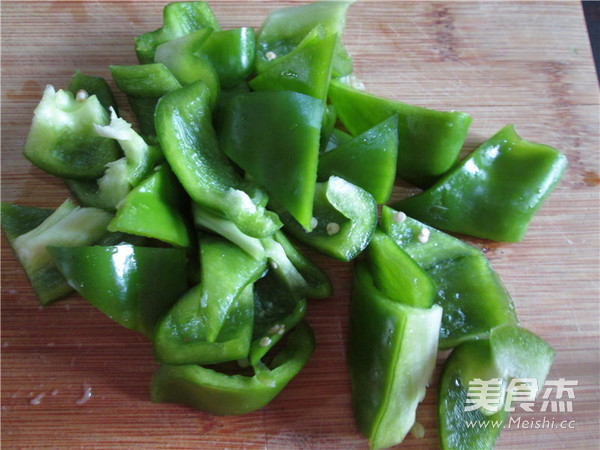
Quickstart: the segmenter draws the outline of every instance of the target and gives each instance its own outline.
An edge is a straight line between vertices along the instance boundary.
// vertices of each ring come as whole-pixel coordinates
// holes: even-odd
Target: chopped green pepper
[[[434,302],[444,308],[440,337],[440,349],[450,348],[466,340],[485,337],[493,327],[504,324],[517,324],[517,319],[512,300],[502,283],[499,277],[481,251],[453,237],[419,222],[405,215],[388,207],[382,209],[382,229],[430,275],[436,286],[436,296]]]
[[[171,364],[206,364],[243,358],[248,354],[252,329],[253,294],[250,292],[248,301],[239,301],[240,294],[248,285],[252,285],[266,270],[266,261],[254,259],[239,247],[221,238],[205,236],[200,239],[200,284],[194,287],[178,301],[158,324],[154,338],[155,357],[161,362]],[[238,328],[247,328],[246,338],[239,338]],[[222,344],[232,340],[236,341],[231,346]],[[246,312],[237,313],[240,309]]]
[[[211,368],[194,365],[172,366],[161,366],[153,376],[151,387],[151,397],[153,402],[165,402],[186,404],[213,414],[224,415],[245,414],[261,408],[270,402],[306,364],[314,351],[315,344],[313,332],[307,324],[302,321],[287,338],[285,348],[276,355],[268,367],[263,364],[256,367],[254,376],[222,373]]]
[[[326,35],[342,35],[345,26],[346,14],[352,1],[319,1],[305,5],[284,7],[273,10],[264,21],[257,34],[257,52],[255,65],[257,73],[262,73],[278,58],[291,52],[315,27],[320,26]],[[352,60],[344,48],[340,38],[336,45],[333,67],[334,76],[346,75],[352,72]]]
[[[479,147],[456,168],[439,180],[430,188],[422,193],[395,203],[395,207],[424,222],[441,229],[499,241],[517,242],[522,240],[532,217],[559,181],[567,165],[566,157],[551,147],[526,141],[517,135],[512,125],[508,125]]]
[[[275,214],[264,209],[268,198],[253,182],[242,179],[219,148],[215,132],[212,125],[211,110],[209,105],[210,91],[202,81],[197,82],[167,94],[160,99],[157,106],[155,119],[159,142],[166,158],[175,174],[184,188],[193,200],[204,207],[221,213],[231,220],[244,232],[255,237],[267,236],[282,226]]]
[[[311,231],[308,232],[286,212],[282,211],[280,216],[285,225],[285,230],[298,240],[333,258],[343,261],[350,261],[366,248],[376,228],[377,222],[377,204],[371,195],[364,190],[336,176],[331,176],[327,182],[321,183],[316,183],[314,199],[313,216],[311,220]]]
[[[89,97],[81,96],[74,97],[69,91],[61,90],[57,91],[51,86],[47,86],[39,104],[35,109],[33,121],[26,142],[24,152],[25,157],[41,169],[51,174],[62,178],[79,179],[97,179],[104,173],[106,164],[119,158],[120,152],[115,141],[97,135],[94,129],[94,124],[105,125],[109,123],[108,113],[93,94]]]
[[[2,227],[6,227],[7,237],[17,257],[21,263],[42,305],[47,305],[71,293],[72,289],[57,269],[47,248],[52,245],[61,246],[77,246],[94,244],[107,233],[106,227],[113,216],[107,212],[96,208],[84,208],[76,207],[71,200],[67,199],[59,208],[42,221],[38,222],[47,212],[39,212],[7,203],[2,203]]]
[[[220,140],[222,151],[251,176],[272,198],[292,215],[305,229],[310,230],[314,190],[318,161],[321,124],[324,110],[323,102],[307,95],[291,91],[260,91],[239,95],[228,102],[223,111],[223,125],[220,131]]]
[[[156,322],[171,305],[187,289],[186,270],[186,255],[184,249],[141,247],[125,244],[113,246],[47,247],[54,262],[71,287],[94,306],[121,325],[151,337]],[[169,276],[156,276],[161,273]]]
[[[103,107],[108,111],[112,107],[118,114],[118,106],[111,88],[104,78],[96,76],[87,75],[78,70],[77,70],[71,79],[68,89],[76,98],[78,91],[84,91],[89,95],[95,95]]]
[[[348,86],[337,80],[332,80],[329,89],[329,99],[336,108],[339,119],[350,133],[355,136],[361,134],[394,114],[398,114],[398,137],[397,176],[420,187],[428,186],[454,166],[457,162],[459,153],[464,142],[471,120],[469,115],[457,111],[445,112],[428,109],[377,96]]]
[[[150,176],[131,191],[119,205],[116,215],[108,225],[108,231],[118,231],[158,239],[177,247],[187,247],[191,244],[188,232],[189,226],[185,217],[184,210],[186,206],[180,185],[168,165],[162,165]]]
[[[360,187],[370,193],[378,204],[385,204],[391,195],[396,175],[396,164],[398,149],[398,118],[394,115],[358,136],[338,146],[323,153],[319,156],[318,175],[318,181],[324,181],[334,174]]]
[[[162,27],[154,31],[142,34],[135,38],[135,48],[138,59],[141,64],[148,64],[154,62],[154,55],[157,47],[164,43],[186,35],[202,28],[209,27],[216,31],[220,30],[219,24],[214,15],[207,2],[201,1],[192,1],[188,2],[173,2],[166,5],[163,9],[163,23]]]
[[[424,399],[426,386],[431,377],[435,366],[442,309],[435,304],[429,309],[415,308],[389,298],[374,286],[372,274],[364,260],[356,260],[353,290],[350,306],[350,320],[347,355],[351,382],[354,414],[359,431],[369,438],[371,448],[375,449],[389,447],[402,441],[414,424],[417,405]]]

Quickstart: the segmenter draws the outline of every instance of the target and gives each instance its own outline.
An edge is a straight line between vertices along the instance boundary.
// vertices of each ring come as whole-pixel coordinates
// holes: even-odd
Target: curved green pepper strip
[[[291,91],[260,91],[240,95],[228,102],[223,111],[223,125],[220,131],[220,142],[223,152],[244,170],[261,186],[265,189],[271,198],[292,214],[305,229],[310,230],[310,226],[318,160],[320,135],[324,109],[324,103],[310,96]]]
[[[434,302],[444,308],[439,348],[445,349],[453,347],[464,341],[487,336],[491,328],[504,324],[517,324],[517,318],[511,297],[504,287],[497,273],[493,270],[485,256],[477,249],[453,237],[410,218],[388,207],[382,209],[382,229],[425,270],[436,284],[436,296]]]
[[[24,156],[41,169],[55,176],[72,179],[96,179],[103,175],[106,164],[115,160],[121,156],[120,151],[115,141],[97,135],[94,129],[94,124],[105,125],[109,123],[108,113],[95,96],[77,99],[68,91],[60,90],[56,92],[52,86],[47,86],[40,102],[35,110],[33,120],[24,149]]]
[[[442,449],[492,449],[509,415],[517,391],[521,400],[525,395],[533,402],[542,388],[553,361],[555,353],[553,349],[539,337],[527,330],[514,325],[506,325],[493,328],[488,339],[465,342],[453,350],[444,365],[438,391],[438,417],[440,441]],[[469,387],[473,382],[475,386],[481,386],[481,382],[491,382],[490,388],[499,389],[498,396],[488,398],[489,402],[481,405],[473,404],[473,399],[469,402]],[[469,427],[468,422],[477,425]]]
[[[439,180],[430,188],[422,193],[395,203],[394,207],[432,226],[445,230],[498,241],[517,242],[522,240],[532,217],[559,181],[567,165],[566,157],[551,147],[526,141],[517,135],[512,125],[508,125],[479,147],[456,168]]]
[[[353,136],[337,128],[333,128],[333,129],[323,151],[327,152],[353,139]],[[333,106],[332,104],[328,106]]]
[[[312,224],[314,228],[310,232],[306,232],[289,214],[281,211],[280,216],[285,225],[285,230],[295,238],[325,254],[341,261],[350,261],[366,248],[369,243],[377,225],[377,204],[371,195],[364,190],[336,176],[332,176],[326,183],[316,183]]]
[[[220,149],[212,124],[211,111],[209,104],[210,92],[204,83],[198,81],[192,84],[167,94],[159,100],[156,110],[155,119],[159,142],[164,154],[172,169],[184,188],[193,200],[202,206],[219,212],[231,220],[244,232],[255,237],[261,237],[269,235],[282,226],[276,215],[266,210],[265,206],[268,199],[264,193],[250,181],[243,180]]]
[[[219,24],[214,15],[207,2],[203,1],[192,1],[190,2],[173,2],[166,5],[163,9],[163,23],[162,27],[154,31],[142,34],[135,38],[135,48],[138,59],[141,64],[148,64],[154,62],[154,56],[156,49],[159,45],[174,39],[178,38],[205,27],[209,27],[215,30],[220,30]]]
[[[150,338],[157,321],[171,305],[187,288],[186,271],[186,254],[184,249],[140,247],[125,244],[114,246],[52,247],[47,248],[59,270],[75,290],[89,302],[113,320],[126,328],[137,331]],[[156,276],[164,272],[169,276]]]
[[[114,232],[118,231],[158,239],[177,247],[186,247],[190,246],[189,230],[190,226],[184,215],[183,210],[187,206],[183,200],[182,190],[175,176],[167,165],[163,165],[128,194],[119,205],[116,215],[108,225],[108,230]]]
[[[213,31],[211,28],[203,28],[187,35],[167,42],[157,47],[155,54],[155,63],[162,63],[166,66],[182,85],[188,85],[196,81],[200,80],[207,85],[211,93],[210,100],[211,109],[214,109],[218,101],[220,90],[220,84],[218,75],[214,67],[206,55],[202,54],[201,49]]]
[[[151,398],[153,402],[165,402],[189,405],[206,412],[219,415],[228,415],[245,414],[261,408],[268,404],[308,362],[314,350],[315,344],[313,332],[307,324],[301,322],[287,338],[285,348],[275,356],[269,368],[263,367],[257,369],[254,376],[232,375],[196,365],[170,366],[161,366],[153,376],[151,386]]]
[[[350,133],[355,136],[360,134],[393,115],[398,114],[398,139],[397,176],[420,187],[429,186],[456,164],[472,118],[467,114],[455,111],[443,112],[406,104],[394,100],[382,98],[346,85],[337,80],[332,80],[329,89],[329,99],[336,108],[339,119]]]
[[[364,260],[356,260],[355,266],[353,291],[350,304],[350,319],[347,354],[352,390],[353,409],[358,429],[370,440],[370,446],[374,449],[390,447],[402,441],[414,424],[417,405],[424,399],[426,386],[433,373],[435,366],[441,317],[441,308],[435,304],[429,309],[415,308],[390,299],[375,287],[372,275]]]
[[[257,41],[256,70],[258,74],[266,70],[274,60],[289,53],[300,44],[303,39],[319,25],[326,35],[342,35],[344,30],[347,10],[353,1],[318,1],[307,5],[284,7],[273,10],[262,24],[257,34]],[[352,73],[352,60],[344,48],[340,38],[336,45],[333,66],[333,76],[342,76]]]
[[[256,41],[254,29],[249,27],[242,27],[212,33],[204,43],[201,49],[201,53],[207,56],[217,72],[220,82],[222,88],[231,88],[247,79],[253,70],[256,50]]]
[[[394,115],[358,136],[320,155],[317,176],[319,181],[323,181],[334,175],[344,179],[360,187],[370,193],[378,204],[385,204],[390,197],[396,176],[396,165],[398,150],[398,118]]]
[[[15,254],[21,263],[42,305],[47,305],[66,296],[71,293],[72,289],[56,267],[48,250],[47,246],[80,246],[93,244],[100,240],[107,232],[106,227],[113,216],[107,212],[96,208],[82,208],[75,206],[71,200],[67,199],[60,207],[42,221],[37,222],[48,212],[44,211],[38,212],[14,205],[2,203],[2,226],[5,230]]]
[[[238,298],[243,290],[262,276],[266,270],[266,261],[254,259],[239,247],[219,237],[205,236],[200,239],[200,284],[193,288],[178,301],[158,324],[153,341],[156,360],[171,364],[208,364],[218,362],[213,359],[218,356],[223,361],[242,358],[247,355],[250,343],[252,320],[252,307],[247,308],[247,302],[239,302]],[[250,327],[245,340],[233,335],[230,331],[243,326],[248,323]],[[231,340],[236,340],[230,347],[221,343]],[[243,313],[234,313],[240,308],[247,312]]]

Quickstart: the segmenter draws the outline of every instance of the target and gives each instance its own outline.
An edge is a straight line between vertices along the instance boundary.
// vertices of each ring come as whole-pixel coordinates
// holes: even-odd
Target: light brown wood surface
[[[575,421],[573,429],[505,429],[496,448],[599,448],[599,380],[599,91],[580,2],[358,2],[350,8],[344,41],[355,62],[355,71],[370,92],[426,107],[462,110],[474,116],[464,151],[471,150],[509,122],[523,138],[552,145],[566,154],[570,164],[562,181],[533,220],[524,241],[510,245],[468,240],[483,249],[514,299],[521,323],[550,343],[558,352],[548,379],[578,380],[571,413],[542,413],[539,399],[533,413],[515,412],[523,420]],[[149,400],[149,381],[156,366],[148,340],[115,324],[77,296],[42,310],[3,235],[2,240],[2,448],[20,448],[367,448],[367,442],[357,433],[353,420],[344,351],[351,277],[350,266],[310,253],[334,280],[335,294],[331,299],[309,302],[308,321],[315,328],[318,348],[307,366],[272,403],[258,412],[238,417],[216,417],[177,405],[152,404]],[[110,79],[108,64],[136,64],[133,37],[161,26],[163,1],[109,2],[97,1],[27,2],[2,1],[2,201],[56,208],[68,194],[61,181],[43,173],[23,158],[22,151],[32,114],[46,84],[65,89],[75,69]],[[223,28],[259,25],[272,8],[293,2],[214,1],[209,2]],[[444,354],[439,359],[434,381],[416,415],[427,431],[423,440],[408,436],[400,448],[436,448],[435,388]],[[76,403],[89,386],[93,396],[82,405]],[[131,118],[122,95],[119,99],[127,118]]]

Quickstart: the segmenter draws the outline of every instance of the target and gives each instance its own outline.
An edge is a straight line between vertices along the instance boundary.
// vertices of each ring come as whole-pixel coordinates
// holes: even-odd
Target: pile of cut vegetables
[[[522,241],[530,220],[559,181],[566,167],[566,158],[552,147],[523,140],[510,124],[459,161],[471,119],[468,114],[427,109],[367,93],[352,68],[352,59],[341,41],[350,1],[324,1],[272,10],[257,31],[250,27],[222,30],[207,2],[177,2],[164,6],[163,27],[134,38],[139,65],[109,66],[114,83],[126,96],[137,123],[124,121],[107,80],[76,71],[67,90],[47,86],[35,112],[23,155],[37,167],[64,180],[72,196],[54,211],[2,202],[2,227],[43,306],[76,292],[116,322],[149,338],[159,367],[151,381],[151,399],[155,402],[176,402],[218,415],[244,414],[266,406],[308,362],[315,348],[314,334],[305,319],[307,300],[331,297],[332,285],[326,274],[297,248],[295,241],[354,267],[347,352],[355,423],[374,449],[399,444],[409,432],[421,433],[414,416],[434,371],[438,349],[452,349],[438,382],[438,422],[441,448],[492,448],[503,427],[466,427],[466,422],[506,422],[514,396],[536,399],[554,359],[554,349],[520,325],[510,295],[482,252],[446,232],[505,242]],[[498,380],[500,390],[496,403],[473,409],[467,390],[473,380]],[[423,190],[419,194],[390,203],[391,190],[399,178]]]

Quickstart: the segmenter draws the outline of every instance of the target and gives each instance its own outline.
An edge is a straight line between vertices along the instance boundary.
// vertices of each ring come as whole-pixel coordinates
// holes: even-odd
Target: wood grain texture
[[[572,413],[542,413],[539,400],[533,413],[516,412],[514,417],[575,421],[574,429],[505,429],[496,448],[597,448],[599,440],[599,320],[599,135],[600,99],[580,2],[358,2],[350,8],[344,41],[355,62],[355,71],[371,92],[426,107],[462,110],[474,116],[464,151],[470,151],[509,122],[523,138],[553,145],[567,155],[570,164],[563,180],[533,220],[523,243],[499,244],[476,240],[468,241],[483,249],[513,296],[521,323],[548,341],[558,351],[549,379],[578,380]],[[350,267],[309,252],[334,280],[334,297],[309,303],[308,320],[315,330],[318,347],[310,363],[268,407],[241,417],[216,417],[181,406],[151,404],[148,393],[150,378],[156,367],[148,341],[118,326],[77,296],[42,310],[3,235],[2,240],[2,447],[7,448],[367,448],[366,442],[354,428],[344,350],[351,279]],[[76,69],[111,80],[107,65],[136,63],[133,37],[161,26],[163,1],[56,1],[2,1],[2,200],[34,206],[57,207],[68,194],[61,182],[39,171],[23,158],[22,151],[32,114],[46,83],[64,89]],[[297,2],[216,0],[209,2],[223,27],[258,26],[272,8]],[[439,357],[436,377],[416,417],[427,429],[423,440],[408,435],[401,448],[436,448],[435,388],[444,354]],[[76,404],[88,386],[92,388],[92,399],[81,405]],[[398,185],[394,195],[404,195],[407,189]]]

